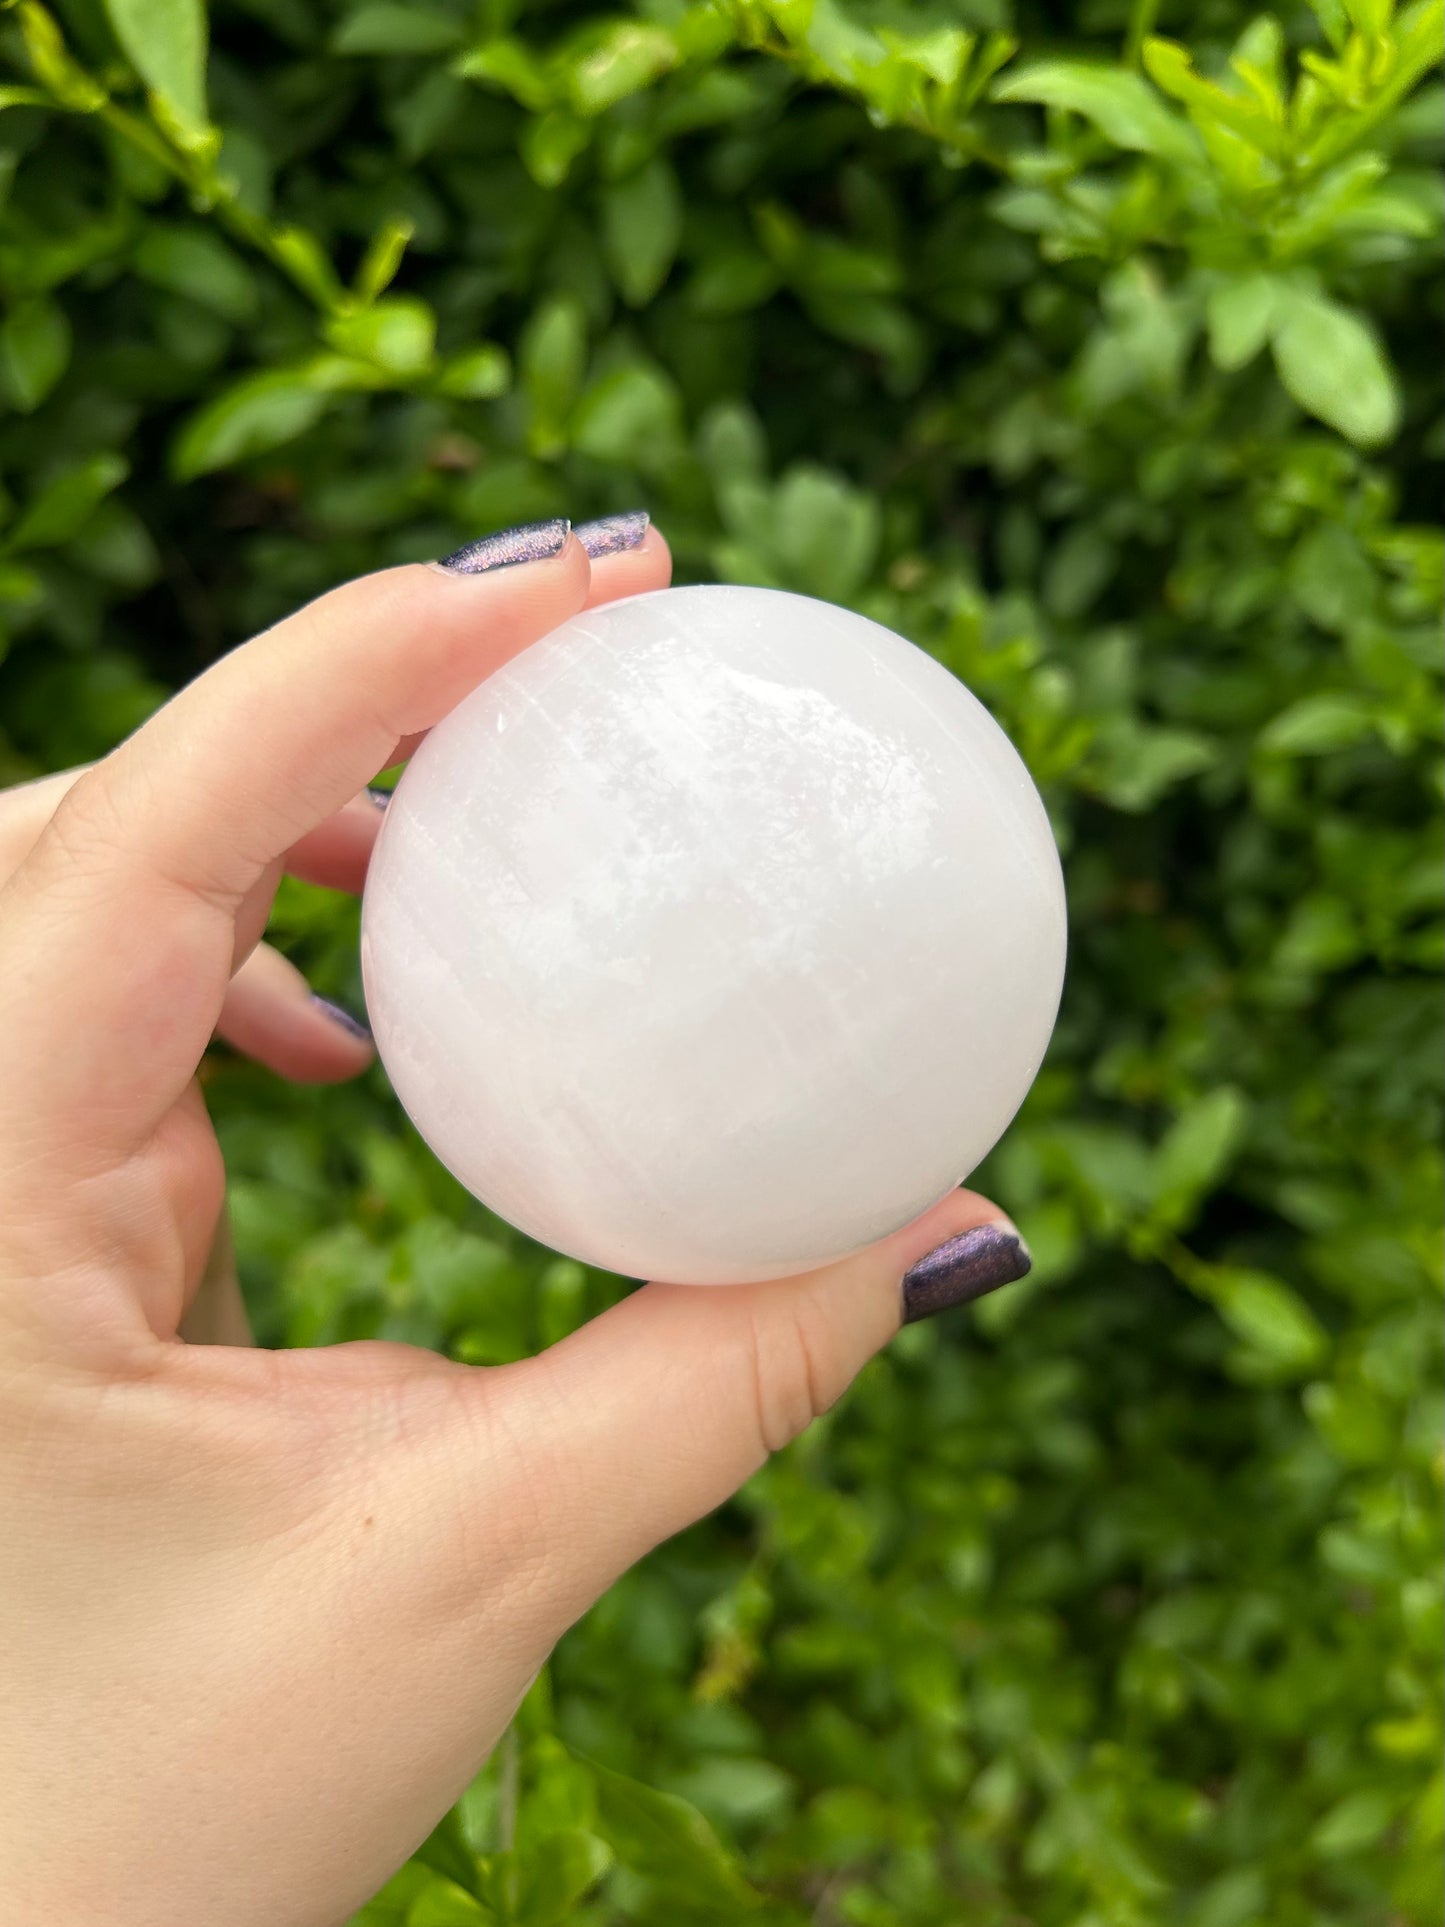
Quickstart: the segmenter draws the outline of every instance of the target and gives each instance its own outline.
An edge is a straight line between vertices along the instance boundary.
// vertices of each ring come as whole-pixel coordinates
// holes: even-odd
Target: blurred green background
[[[338,579],[536,516],[649,506],[675,546],[680,578],[772,583],[853,604],[929,648],[994,708],[1045,790],[1068,866],[1073,962],[1054,1050],[1023,1114],[978,1179],[1019,1219],[1038,1257],[1031,1279],[962,1316],[906,1331],[838,1409],[713,1518],[647,1560],[572,1633],[468,1799],[363,1917],[368,1927],[757,1921],[760,1927],[1420,1927],[1440,1920],[1440,800],[1442,5],[1330,0],[1259,17],[1233,0],[951,0],[644,0],[633,13],[499,0],[224,0],[207,24],[197,0],[6,0],[0,28],[0,781],[100,754],[220,651]],[[458,1193],[401,1119],[379,1070],[351,1089],[303,1092],[219,1054],[210,1074],[249,1299],[264,1340],[300,1344],[381,1332],[487,1363],[548,1343],[623,1288],[529,1244]],[[275,934],[327,993],[357,999],[355,906],[286,885]]]

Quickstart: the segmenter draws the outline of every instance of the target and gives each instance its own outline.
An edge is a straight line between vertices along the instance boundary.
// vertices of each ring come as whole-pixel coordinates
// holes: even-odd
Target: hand
[[[17,793],[0,825],[18,863],[0,893],[0,1846],[4,1927],[330,1927],[375,1892],[471,1779],[560,1634],[630,1562],[720,1502],[832,1400],[899,1324],[902,1274],[932,1249],[999,1214],[964,1191],[862,1256],[794,1281],[711,1291],[652,1283],[538,1358],[484,1371],[383,1342],[279,1353],[184,1342],[181,1329],[212,1250],[225,1178],[194,1073],[216,1028],[292,1075],[343,1076],[367,1055],[311,1005],[289,967],[257,945],[282,868],[354,888],[370,845],[365,786],[493,668],[588,603],[664,584],[668,552],[654,532],[639,549],[592,562],[574,537],[553,557],[472,575],[403,567],[344,586],[232,653],[91,770]],[[958,1246],[968,1265],[1024,1268],[1007,1227]],[[972,1294],[990,1280],[934,1263],[918,1303]]]
[[[314,996],[301,973],[272,946],[261,941],[243,959],[227,984],[215,1031],[239,1051],[296,1082],[333,1082],[352,1077],[371,1062],[374,1054],[364,1032],[348,1025],[333,1008]],[[364,790],[286,853],[283,869],[300,879],[332,888],[359,893],[382,817],[383,803]],[[88,771],[77,767],[0,792],[0,886],[15,873],[50,823],[62,799]]]

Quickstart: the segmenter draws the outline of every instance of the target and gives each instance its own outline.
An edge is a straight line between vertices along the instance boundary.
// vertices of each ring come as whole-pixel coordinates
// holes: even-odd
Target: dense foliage
[[[997,711],[1046,791],[1068,863],[1073,951],[1065,1008],[1046,1073],[981,1179],[1021,1221],[1039,1262],[1030,1280],[954,1320],[908,1330],[838,1409],[722,1513],[650,1558],[570,1635],[495,1763],[365,1923],[771,1923],[837,1927],[1421,1927],[1440,1918],[1439,783],[1441,89],[1439,0],[1333,0],[1254,19],[1233,0],[1091,0],[1047,15],[1031,0],[641,0],[635,14],[501,0],[225,0],[207,29],[198,0],[9,0],[1,17],[0,779],[97,754],[220,650],[338,578],[537,515],[651,507],[689,578],[775,583],[855,604],[929,647]],[[463,1198],[404,1126],[380,1072],[342,1092],[300,1092],[220,1057],[209,1069],[252,1310],[271,1343],[386,1333],[486,1363],[547,1343],[623,1287],[533,1247]],[[327,992],[355,996],[355,907],[288,885],[275,929]]]

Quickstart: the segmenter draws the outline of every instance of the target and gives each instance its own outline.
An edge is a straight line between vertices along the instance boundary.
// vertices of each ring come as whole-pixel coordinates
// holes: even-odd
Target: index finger
[[[589,558],[561,523],[550,555],[471,576],[421,564],[396,568],[342,586],[226,656],[78,781],[0,897],[0,1132],[18,1131],[28,1160],[62,1146],[72,1167],[101,1168],[145,1142],[192,1076],[216,1020],[233,963],[236,913],[285,851],[345,803],[391,756],[398,740],[424,732],[493,669],[581,608],[589,593]]]

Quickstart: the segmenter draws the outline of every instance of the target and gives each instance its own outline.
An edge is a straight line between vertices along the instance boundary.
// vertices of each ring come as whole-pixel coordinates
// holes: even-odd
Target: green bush
[[[854,604],[930,648],[1001,716],[1046,792],[1068,864],[1073,962],[1055,1048],[1025,1111],[979,1178],[1024,1224],[1036,1272],[965,1319],[908,1329],[836,1411],[721,1513],[648,1559],[569,1636],[492,1767],[364,1922],[776,1923],[776,1927],[1421,1927],[1440,1918],[1440,633],[1440,0],[1328,0],[1253,19],[1231,0],[1087,0],[1049,15],[1030,0],[643,0],[634,14],[502,0],[225,0],[207,34],[199,0],[8,0],[0,22],[0,612],[1,779],[98,754],[220,650],[340,578],[534,516],[649,506],[675,545],[681,576],[778,584]],[[250,1302],[267,1341],[305,1343],[379,1333],[494,1362],[551,1341],[622,1288],[532,1246],[462,1196],[404,1125],[379,1072],[347,1091],[301,1092],[220,1057],[209,1069]],[[322,989],[355,997],[355,906],[288,884],[275,928]]]

